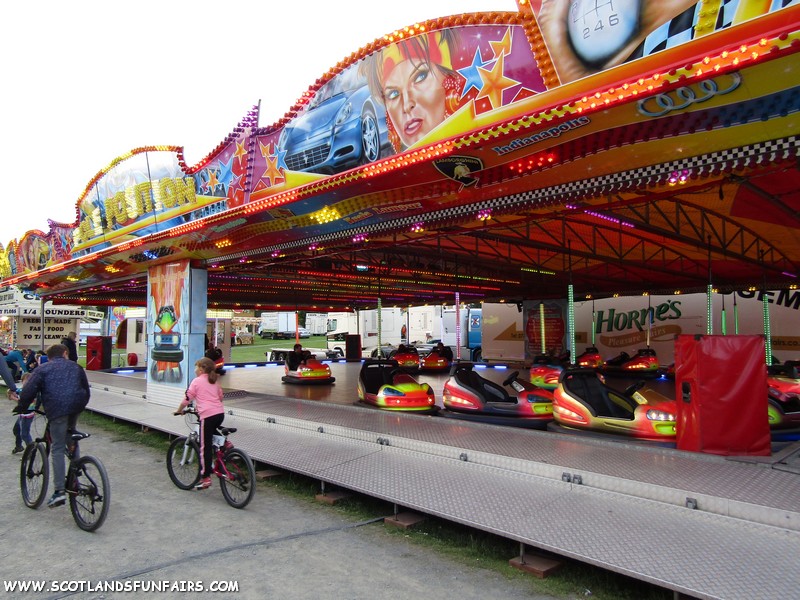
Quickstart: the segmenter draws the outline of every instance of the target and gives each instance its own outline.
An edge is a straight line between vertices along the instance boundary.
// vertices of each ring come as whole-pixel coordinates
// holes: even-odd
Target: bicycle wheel
[[[200,455],[199,445],[195,440],[191,440],[186,437],[175,438],[170,445],[167,454],[167,470],[172,481],[179,489],[186,490],[192,489],[200,479]]]
[[[102,463],[93,456],[81,456],[70,467],[66,489],[72,514],[77,526],[85,531],[93,531],[99,528],[106,519],[110,504],[110,485],[106,471]]]
[[[20,470],[20,487],[23,500],[26,506],[35,509],[41,505],[45,498],[48,487],[49,477],[49,463],[45,444],[40,442],[28,445],[23,455]]]
[[[244,451],[234,448],[226,453],[223,460],[227,473],[218,473],[222,492],[226,501],[234,508],[244,508],[251,500],[255,491],[255,470],[251,460]]]

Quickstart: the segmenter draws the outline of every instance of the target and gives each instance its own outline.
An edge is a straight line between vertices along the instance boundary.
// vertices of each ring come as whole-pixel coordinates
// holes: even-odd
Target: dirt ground
[[[240,511],[226,505],[216,481],[209,491],[181,491],[170,482],[162,452],[116,439],[108,432],[79,424],[79,429],[93,434],[80,445],[83,453],[99,457],[107,468],[113,489],[108,520],[96,533],[79,531],[67,507],[32,510],[24,506],[19,492],[19,455],[11,455],[13,418],[9,405],[0,418],[0,461],[1,475],[0,548],[1,598],[30,600],[48,598],[104,599],[145,597],[162,599],[203,597],[249,599],[357,599],[428,600],[547,599],[534,591],[535,580],[523,578],[506,579],[503,575],[478,567],[466,567],[432,551],[414,546],[401,535],[388,535],[382,522],[361,524],[327,507],[288,496],[261,484],[250,506]],[[20,581],[45,582],[45,592],[11,591],[8,586]],[[171,591],[144,591],[154,585],[175,589]],[[208,591],[216,581],[215,587],[234,591]],[[98,590],[101,583],[111,590]],[[196,592],[200,583],[205,593]]]

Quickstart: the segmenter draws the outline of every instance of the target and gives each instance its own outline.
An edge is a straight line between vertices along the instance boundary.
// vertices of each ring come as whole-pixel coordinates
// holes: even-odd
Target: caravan
[[[402,338],[403,316],[401,308],[386,308],[381,310],[380,324],[378,320],[378,309],[373,309],[354,312],[328,312],[328,322],[327,345],[328,350],[335,352],[342,356],[346,354],[346,340],[349,335],[359,335],[363,354],[367,356],[380,345],[385,346],[396,346],[400,344]]]

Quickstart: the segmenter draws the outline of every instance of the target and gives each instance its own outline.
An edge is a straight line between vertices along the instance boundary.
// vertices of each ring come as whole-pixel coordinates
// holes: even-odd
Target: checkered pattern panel
[[[697,175],[712,174],[749,165],[770,163],[800,156],[800,138],[792,136],[787,138],[706,154],[646,167],[568,183],[548,188],[536,189],[482,201],[474,204],[451,207],[425,214],[405,216],[375,224],[361,226],[348,230],[347,235],[353,237],[390,231],[408,229],[416,223],[439,223],[462,219],[486,209],[500,214],[525,207],[540,206],[549,203],[562,202],[665,183],[672,174],[684,171]],[[323,245],[328,242],[342,240],[342,231],[264,248],[263,252],[281,251],[314,244]],[[239,257],[238,253],[223,258],[228,259]]]

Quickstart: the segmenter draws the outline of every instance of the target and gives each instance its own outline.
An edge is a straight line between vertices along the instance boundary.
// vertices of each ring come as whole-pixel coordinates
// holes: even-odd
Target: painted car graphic
[[[285,152],[285,163],[290,170],[311,172],[323,174],[334,174],[359,165],[372,162],[391,151],[384,106],[372,98],[365,77],[359,74],[355,64],[321,87],[312,99],[305,111],[288,123],[281,132],[277,146],[279,152]]]

